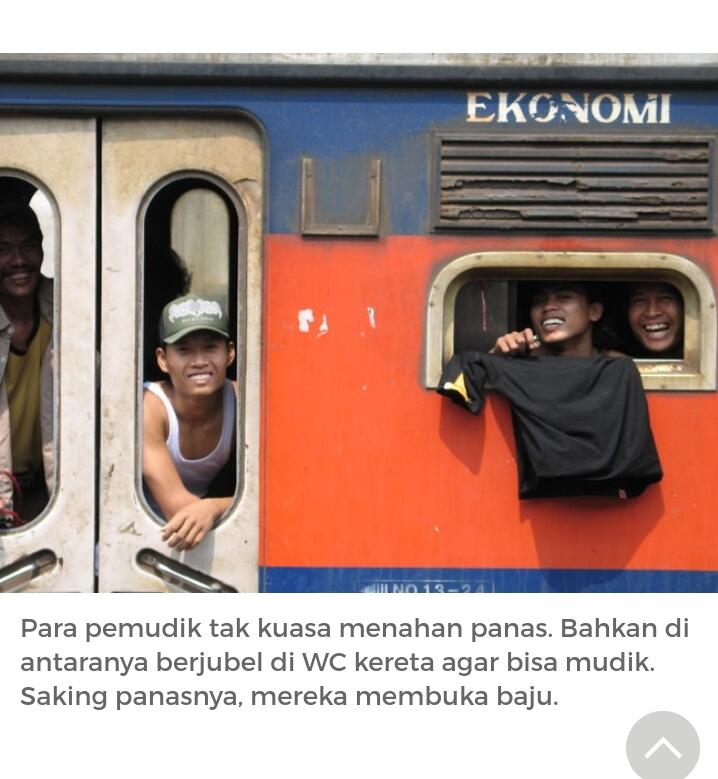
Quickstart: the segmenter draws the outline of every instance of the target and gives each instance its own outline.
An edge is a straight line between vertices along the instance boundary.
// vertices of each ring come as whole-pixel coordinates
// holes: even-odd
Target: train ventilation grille
[[[708,139],[687,139],[525,138],[443,137],[437,139],[439,193],[435,201],[434,227],[439,228],[481,230],[594,230],[708,231],[714,228],[711,208],[712,170],[712,142]]]

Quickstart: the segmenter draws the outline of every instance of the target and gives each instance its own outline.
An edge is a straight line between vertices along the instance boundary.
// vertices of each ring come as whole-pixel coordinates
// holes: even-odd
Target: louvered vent
[[[549,229],[598,230],[681,230],[704,231],[713,229],[711,189],[712,176],[711,143],[708,139],[677,139],[535,138],[444,136],[438,138],[437,148],[440,185],[434,223],[437,228],[506,230]]]

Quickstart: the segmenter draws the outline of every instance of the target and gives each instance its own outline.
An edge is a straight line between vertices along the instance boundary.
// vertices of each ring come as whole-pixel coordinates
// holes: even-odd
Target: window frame
[[[17,168],[1,167],[0,178],[14,178],[28,183],[44,194],[50,207],[54,230],[52,251],[54,256],[53,274],[51,278],[53,283],[53,320],[51,329],[50,344],[57,357],[53,358],[52,377],[52,407],[53,429],[51,452],[53,464],[53,489],[48,495],[47,503],[36,517],[18,527],[0,530],[0,539],[13,535],[19,535],[38,526],[48,515],[53,507],[58,495],[60,486],[60,458],[61,454],[59,444],[61,419],[59,398],[60,394],[60,378],[58,367],[60,358],[61,310],[59,305],[62,261],[61,252],[61,230],[60,211],[57,200],[49,186],[35,176]],[[47,246],[43,233],[43,265]],[[43,276],[43,269],[41,264],[40,272]],[[8,406],[8,426],[9,424],[9,404]],[[27,205],[31,208],[29,201]]]
[[[443,367],[454,354],[454,316],[457,293],[468,282],[480,279],[531,280],[556,278],[583,281],[618,281],[631,282],[651,280],[669,283],[678,289],[684,299],[684,354],[682,359],[635,359],[645,389],[665,391],[702,391],[716,389],[716,347],[717,341],[716,300],[712,286],[704,272],[692,261],[679,255],[656,252],[556,252],[493,251],[467,254],[450,261],[436,275],[429,290],[426,313],[423,381],[426,388],[435,388],[438,384]]]
[[[136,309],[138,322],[137,365],[138,378],[142,378],[144,331],[145,256],[147,215],[155,198],[165,187],[186,179],[193,179],[205,181],[223,192],[235,210],[237,222],[236,258],[229,258],[229,277],[232,273],[232,262],[236,263],[236,319],[234,323],[236,335],[235,345],[236,353],[235,362],[238,377],[243,374],[246,361],[247,325],[246,295],[247,287],[247,208],[238,195],[224,179],[207,171],[192,169],[175,171],[153,183],[145,194],[138,212],[137,237],[138,254],[137,259]],[[239,504],[245,491],[245,423],[246,397],[243,382],[237,381],[237,388],[235,422],[236,434],[236,482],[231,504],[213,530],[225,522]],[[157,524],[165,524],[151,507],[146,497],[142,479],[144,422],[143,413],[143,382],[138,380],[138,391],[136,421],[136,440],[135,487],[138,500],[149,517]]]

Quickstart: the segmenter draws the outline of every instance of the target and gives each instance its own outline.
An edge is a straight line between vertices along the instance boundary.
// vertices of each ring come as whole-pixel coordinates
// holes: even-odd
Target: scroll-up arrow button
[[[645,754],[645,759],[650,759],[657,751],[662,746],[668,749],[676,758],[681,759],[683,755],[665,737],[661,737]]]
[[[633,725],[626,741],[626,754],[632,769],[642,779],[685,779],[694,770],[700,754],[700,744],[697,732],[690,722],[677,713],[666,711],[656,711],[644,716]]]

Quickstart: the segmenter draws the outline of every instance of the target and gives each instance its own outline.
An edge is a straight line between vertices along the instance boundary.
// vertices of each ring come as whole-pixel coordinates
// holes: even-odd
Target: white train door
[[[99,590],[104,591],[254,591],[258,585],[258,481],[262,204],[262,143],[257,131],[247,122],[231,120],[127,119],[102,123],[102,206],[100,464],[99,491]],[[236,320],[238,407],[236,499],[226,519],[195,549],[184,554],[170,549],[160,538],[160,525],[144,500],[141,476],[143,334],[141,325],[154,249],[147,248],[166,241],[181,243],[180,254],[195,255],[191,269],[193,287],[225,298]],[[223,250],[217,248],[216,232],[227,235],[227,224],[231,232]],[[209,258],[224,251],[224,265]],[[165,221],[153,219],[158,209]],[[153,242],[152,230],[163,233]]]
[[[53,452],[55,485],[45,510],[31,523],[0,533],[0,591],[92,591],[94,587],[96,431],[95,422],[96,371],[96,232],[96,132],[94,119],[65,119],[5,117],[0,120],[0,174],[4,181],[13,180],[36,190],[44,205],[44,272],[49,264],[54,281],[53,329],[53,371],[54,377]]]

